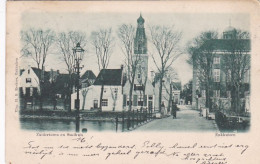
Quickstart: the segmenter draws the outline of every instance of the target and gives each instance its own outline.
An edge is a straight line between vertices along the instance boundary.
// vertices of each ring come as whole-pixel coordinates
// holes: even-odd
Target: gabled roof
[[[31,67],[32,69],[35,73],[40,80],[41,78],[42,70],[34,67]],[[44,81],[48,80],[47,81],[49,80],[50,73],[46,71],[44,71]]]
[[[87,70],[81,77],[81,79],[94,79],[95,81],[96,77],[95,75],[91,70]]]
[[[94,83],[94,85],[102,85],[102,83],[105,85],[121,85],[122,75],[122,69],[102,69],[99,74]]]

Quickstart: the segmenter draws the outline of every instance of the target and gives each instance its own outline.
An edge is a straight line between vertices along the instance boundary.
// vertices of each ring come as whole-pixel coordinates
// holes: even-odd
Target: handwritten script
[[[113,158],[121,157],[128,158],[134,160],[141,158],[157,158],[161,157],[170,158],[178,160],[185,161],[189,163],[208,164],[224,164],[228,163],[228,158],[225,153],[229,151],[235,151],[239,155],[243,156],[247,151],[250,147],[248,145],[238,144],[215,144],[203,145],[198,143],[188,144],[173,142],[171,145],[149,140],[140,141],[140,143],[130,144],[124,144],[119,142],[105,143],[95,140],[95,137],[86,138],[77,136],[69,138],[67,144],[49,145],[46,143],[41,143],[34,140],[29,141],[24,145],[23,149],[25,156],[36,156],[39,160],[43,160],[46,158],[54,158],[58,156],[69,156],[75,158],[94,158],[106,160],[109,160]]]

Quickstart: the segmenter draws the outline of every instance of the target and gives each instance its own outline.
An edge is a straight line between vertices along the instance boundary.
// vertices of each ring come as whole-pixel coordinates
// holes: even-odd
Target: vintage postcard
[[[98,163],[116,163],[121,164],[143,163],[217,164],[260,163],[259,152],[259,113],[258,109],[259,85],[259,41],[260,21],[259,2],[251,0],[246,1],[174,1],[150,2],[146,1],[74,2],[7,2],[6,55],[6,163]]]

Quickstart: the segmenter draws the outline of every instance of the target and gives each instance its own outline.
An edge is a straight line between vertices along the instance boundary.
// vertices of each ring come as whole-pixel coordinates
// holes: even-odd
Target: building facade
[[[233,87],[232,81],[236,80],[232,74],[230,70],[226,69],[227,67],[227,59],[226,55],[230,55],[234,54],[233,49],[231,49],[238,45],[235,44],[238,43],[244,46],[239,46],[246,56],[250,56],[250,39],[241,39],[237,38],[237,30],[232,27],[228,27],[223,33],[222,38],[209,40],[207,43],[213,45],[214,49],[213,54],[214,54],[212,62],[211,72],[212,76],[210,80],[210,88],[209,94],[211,102],[211,107],[213,110],[221,108],[222,109],[229,110],[231,107],[231,102]],[[194,109],[199,109],[206,106],[206,86],[200,81],[200,77],[201,71],[197,68],[193,67],[192,105]],[[244,66],[249,68],[244,68],[245,72],[242,76],[242,80],[239,84],[240,88],[240,92],[239,90],[241,100],[244,104],[248,104],[249,100],[250,87],[250,61],[248,66]],[[234,65],[238,65],[232,60],[229,64]],[[237,67],[238,70],[242,68]]]
[[[149,57],[147,53],[147,38],[145,33],[145,29],[144,25],[145,21],[142,16],[141,14],[140,16],[137,20],[137,24],[136,35],[134,39],[134,56],[135,60],[139,60],[136,70],[133,90],[132,93],[132,109],[141,109],[141,108],[150,110],[154,110],[154,88],[151,81],[148,78],[148,57]],[[129,98],[130,84],[128,80],[127,80],[125,85],[123,89],[124,98],[123,101],[123,106],[124,110],[127,110],[129,106]]]

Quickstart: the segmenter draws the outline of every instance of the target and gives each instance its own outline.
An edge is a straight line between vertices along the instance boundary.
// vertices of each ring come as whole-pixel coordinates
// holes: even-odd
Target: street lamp
[[[75,100],[76,116],[76,132],[79,132],[79,118],[80,120],[79,111],[80,104],[79,93],[79,87],[80,73],[80,69],[84,68],[82,67],[80,67],[80,63],[83,58],[84,51],[85,50],[80,47],[80,43],[77,43],[76,47],[73,48],[72,51],[73,49],[73,54],[75,58],[75,66],[74,64],[75,71],[77,74],[76,89],[77,87],[77,99]]]

